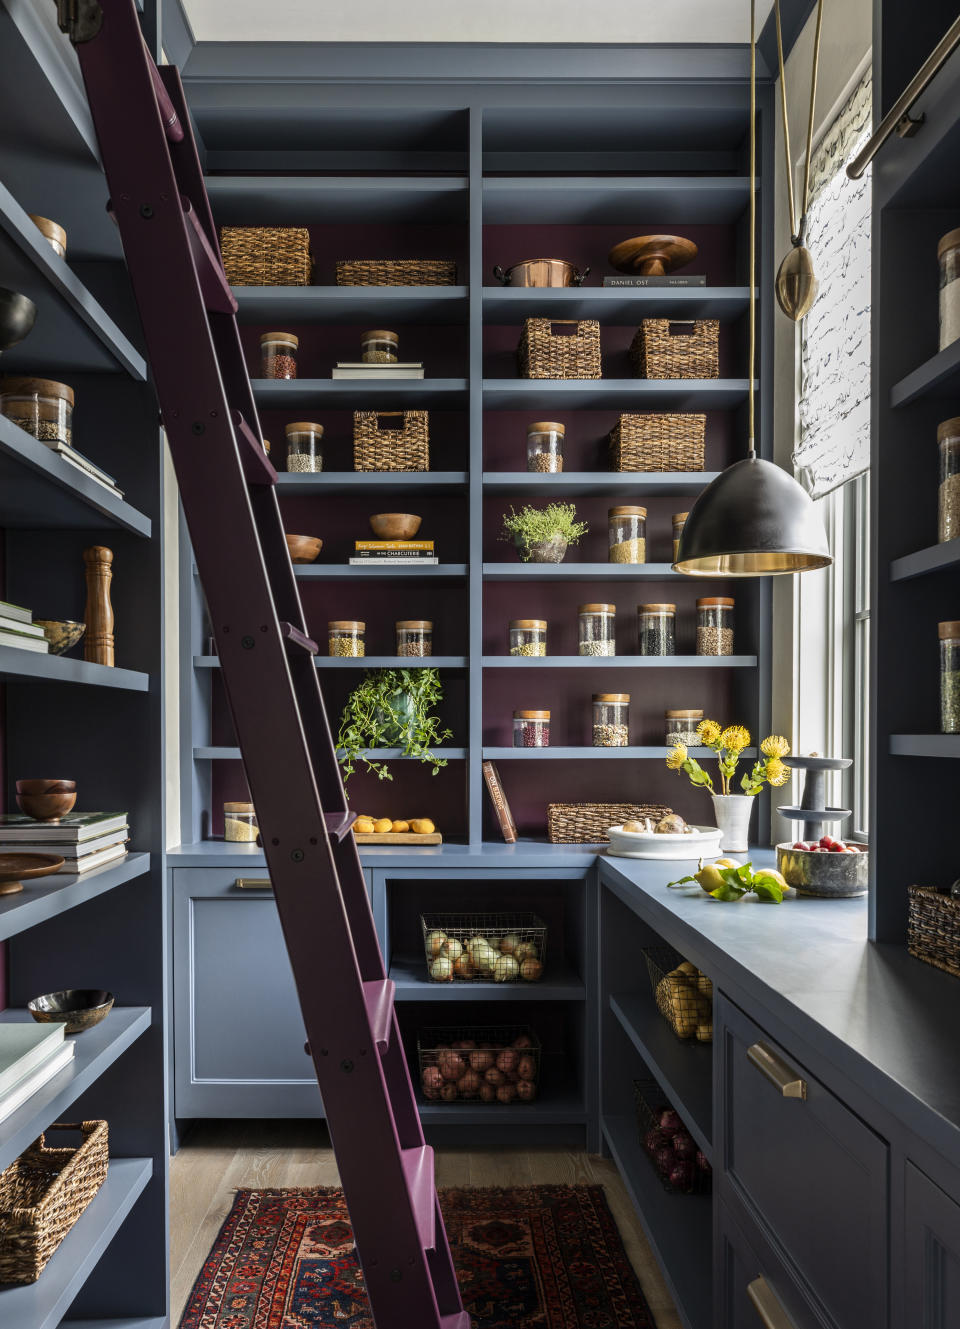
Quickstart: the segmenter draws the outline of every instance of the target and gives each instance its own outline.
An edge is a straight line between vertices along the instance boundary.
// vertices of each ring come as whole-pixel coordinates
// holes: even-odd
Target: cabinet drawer
[[[748,1219],[721,1202],[717,1212],[716,1279],[717,1297],[713,1329],[828,1329],[828,1324],[812,1304],[794,1278],[777,1258]]]
[[[717,1012],[721,1045],[722,1165],[725,1183],[731,1184],[824,1307],[838,1329],[876,1329],[887,1324],[887,1145],[784,1048],[779,1046],[733,1004],[720,997]]]

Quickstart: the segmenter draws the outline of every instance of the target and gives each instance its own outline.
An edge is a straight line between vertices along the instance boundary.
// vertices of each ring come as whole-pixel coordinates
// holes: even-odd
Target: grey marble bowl
[[[858,851],[853,854],[793,849],[792,843],[777,844],[778,868],[787,882],[801,894],[829,898],[848,898],[867,894],[869,858],[867,846],[855,846]]]

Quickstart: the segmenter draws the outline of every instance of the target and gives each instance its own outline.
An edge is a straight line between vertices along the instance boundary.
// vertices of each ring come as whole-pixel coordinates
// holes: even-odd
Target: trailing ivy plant
[[[446,759],[437,757],[431,749],[453,736],[449,729],[442,729],[440,719],[433,713],[443,695],[438,669],[430,667],[368,670],[360,683],[349,696],[341,719],[337,742],[345,781],[355,772],[357,759],[363,759],[367,769],[381,779],[393,779],[388,766],[365,755],[369,749],[381,747],[399,747],[403,755],[431,765],[434,776],[447,763]]]

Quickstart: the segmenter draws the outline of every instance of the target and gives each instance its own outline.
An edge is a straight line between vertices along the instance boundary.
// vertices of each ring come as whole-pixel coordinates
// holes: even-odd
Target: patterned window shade
[[[813,155],[806,241],[819,279],[819,294],[803,323],[801,339],[800,436],[793,458],[798,477],[814,498],[825,495],[870,468],[871,249],[871,171],[855,182],[846,176],[845,165],[868,138],[872,127],[872,88],[869,70],[836,118]]]

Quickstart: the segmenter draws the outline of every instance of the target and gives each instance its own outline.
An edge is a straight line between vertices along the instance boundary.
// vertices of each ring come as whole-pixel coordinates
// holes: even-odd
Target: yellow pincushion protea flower
[[[788,782],[791,776],[791,770],[782,761],[779,756],[775,755],[769,758],[765,767],[765,774],[767,782],[772,786],[777,787],[781,786]]]
[[[716,721],[708,719],[704,719],[697,725],[696,732],[703,746],[710,746],[716,743],[720,738],[722,731],[721,727]]]
[[[720,739],[721,746],[728,751],[738,753],[750,745],[750,733],[744,726],[734,725],[723,730]]]
[[[680,770],[687,759],[687,750],[685,745],[678,743],[669,751],[666,757],[666,764],[669,769],[674,770]]]
[[[760,749],[763,755],[769,758],[782,758],[790,753],[790,745],[784,736],[772,735],[764,739],[760,745]]]

